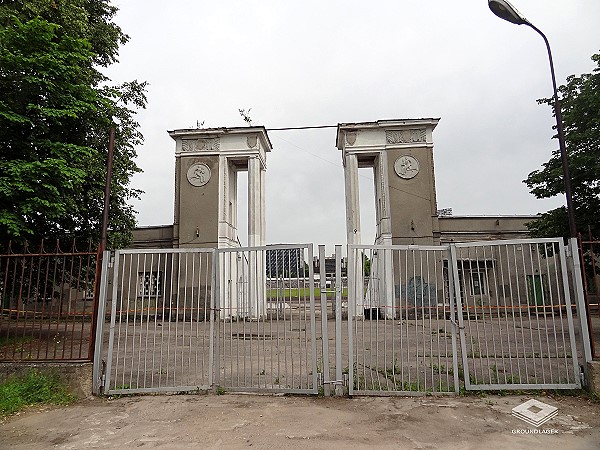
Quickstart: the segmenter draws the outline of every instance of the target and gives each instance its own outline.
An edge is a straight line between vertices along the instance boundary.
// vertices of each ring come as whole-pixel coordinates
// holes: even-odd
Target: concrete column
[[[266,245],[266,207],[265,209],[266,203],[266,187],[265,183],[266,175],[266,168],[261,168],[260,172],[261,178],[260,183],[261,181],[261,200],[260,204],[261,224],[261,236],[260,245],[262,246]]]
[[[345,181],[346,205],[347,244],[361,244],[360,225],[360,212],[359,193],[358,170],[358,162],[355,154],[345,154],[345,161],[344,173]]]
[[[266,186],[265,182],[266,176],[266,169],[261,166],[260,175],[260,195],[261,199],[260,204],[260,241],[259,246],[266,246]],[[267,303],[266,292],[266,251],[264,250],[260,252],[260,261],[259,265],[260,271],[259,275],[260,281],[259,288],[260,286],[259,299],[260,297],[259,306],[258,314],[263,317],[266,312]]]
[[[378,170],[379,176],[378,183],[379,187],[380,209],[380,230],[382,238],[387,241],[389,238],[389,244],[386,242],[382,244],[387,245],[391,245],[391,229],[390,206],[390,194],[388,168],[388,152],[382,151],[377,159],[378,161]]]
[[[255,157],[248,160],[248,245],[251,247],[260,245],[261,203],[261,184],[260,163],[259,159]]]
[[[379,234],[377,244],[387,246],[392,245],[392,238],[390,214],[390,200],[388,170],[388,157],[387,152],[382,151],[377,158],[375,171],[376,195],[376,200],[378,207],[378,228]],[[378,251],[377,257],[378,261],[376,274],[380,284],[379,289],[379,293],[378,306],[383,309],[384,314],[389,318],[393,318],[394,314],[394,289],[392,251],[390,250]]]
[[[218,247],[228,247],[228,231],[227,210],[227,206],[229,202],[229,177],[228,162],[226,157],[220,155],[219,159],[218,178],[219,182],[218,193]]]
[[[255,157],[249,159],[248,164],[248,245],[251,247],[256,247],[261,245],[261,229],[262,219],[261,196],[262,189],[261,184],[261,173],[260,160]],[[254,251],[250,251],[248,260],[249,288],[248,296],[249,302],[247,314],[252,318],[260,316],[266,307],[262,293],[264,290],[264,268],[261,263],[262,259],[261,255],[262,251]]]
[[[356,245],[361,243],[360,226],[360,212],[359,193],[358,170],[358,162],[355,154],[345,154],[344,169],[346,201],[347,241],[348,245]],[[348,274],[350,299],[354,304],[355,316],[361,316],[364,314],[363,303],[363,268],[362,253],[353,249],[353,262],[348,268]]]

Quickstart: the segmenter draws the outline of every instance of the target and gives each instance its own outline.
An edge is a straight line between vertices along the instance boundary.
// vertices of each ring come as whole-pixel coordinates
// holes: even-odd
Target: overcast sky
[[[552,139],[553,111],[546,105],[538,105],[536,99],[552,96],[548,59],[543,40],[532,29],[502,21],[489,11],[486,0],[397,0],[345,1],[246,0],[242,1],[120,0],[112,2],[120,8],[116,21],[132,39],[121,50],[119,63],[105,72],[116,83],[135,79],[148,81],[148,107],[137,116],[146,141],[138,150],[138,164],[145,172],[135,177],[132,185],[145,191],[141,201],[134,203],[140,226],[173,223],[174,145],[166,130],[196,127],[198,121],[206,127],[246,126],[237,109],[249,109],[254,124],[269,128],[319,125],[401,118],[441,117],[433,135],[438,208],[452,208],[455,215],[535,214],[565,203],[563,197],[542,201],[531,196],[522,180],[547,160],[558,142]],[[267,243],[346,244],[343,172],[340,153],[335,146],[335,129],[269,132],[274,148],[267,161]],[[546,34],[552,47],[558,84],[564,84],[568,75],[592,71],[591,54],[600,52],[600,0],[513,0],[519,11]],[[372,175],[361,169],[363,243],[371,244],[374,237]]]

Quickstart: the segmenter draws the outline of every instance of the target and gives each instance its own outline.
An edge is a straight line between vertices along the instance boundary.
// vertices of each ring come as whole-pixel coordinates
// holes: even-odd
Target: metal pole
[[[555,116],[556,120],[560,152],[564,182],[566,200],[569,225],[569,235],[572,239],[577,237],[577,233],[574,214],[574,208],[573,204],[571,182],[568,163],[563,125],[561,106],[558,96],[555,74],[550,46],[548,40],[542,31],[527,21],[524,23],[536,31],[543,39],[547,48],[550,66],[553,88]]]
[[[113,157],[114,149],[115,129],[111,126],[109,134],[109,140],[107,160],[107,168],[104,197],[103,218],[102,220],[100,252],[106,251],[107,239],[108,217],[109,213],[110,197],[110,188],[112,176]]]
[[[105,273],[105,259],[107,256],[105,253],[107,241],[107,236],[108,218],[110,195],[110,187],[112,175],[112,170],[114,147],[114,142],[115,128],[111,127],[109,133],[109,141],[107,157],[107,170],[106,177],[101,235],[101,241],[97,251],[96,270],[94,286],[94,300],[92,312],[92,320],[91,333],[88,354],[89,358],[94,361],[94,370],[97,370],[96,358],[98,357],[95,352],[97,351],[96,342],[97,323],[100,310],[104,311],[104,305],[100,308],[100,302],[101,278]],[[101,316],[104,321],[104,313],[102,312]],[[94,383],[98,382],[94,378]]]

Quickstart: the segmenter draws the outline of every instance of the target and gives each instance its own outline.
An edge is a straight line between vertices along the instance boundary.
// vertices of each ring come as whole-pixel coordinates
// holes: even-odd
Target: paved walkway
[[[170,449],[185,448],[352,448],[453,448],[468,449],[493,448],[600,449],[600,405],[584,398],[512,396],[425,397],[403,398],[394,397],[334,398],[267,396],[226,394],[222,395],[186,395],[131,397],[116,399],[89,399],[69,407],[33,409],[7,419],[0,426],[0,448],[33,449],[133,448],[137,447]],[[511,415],[512,408],[533,397],[558,408],[558,414],[537,429]]]

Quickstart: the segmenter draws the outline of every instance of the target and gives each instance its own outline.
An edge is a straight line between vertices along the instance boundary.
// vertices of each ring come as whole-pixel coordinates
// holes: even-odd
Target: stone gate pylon
[[[439,229],[434,174],[432,133],[440,119],[424,119],[410,119],[382,120],[375,122],[349,123],[339,124],[337,130],[337,148],[342,151],[345,181],[347,243],[351,245],[372,244],[361,240],[359,184],[359,168],[370,167],[374,170],[376,229],[375,245],[430,245],[439,244]],[[378,283],[378,290],[369,289],[368,292],[377,292],[377,298],[365,298],[365,309],[384,308],[386,316],[393,316],[394,287],[393,263],[390,251],[382,251],[372,260],[369,283]],[[349,268],[349,278],[362,279],[363,262],[358,257]],[[362,298],[362,283],[355,283],[355,298]]]
[[[267,153],[273,149],[264,127],[240,127],[236,128],[182,129],[168,132],[176,142],[175,193],[173,247],[183,247],[226,248],[239,247],[237,201],[238,172],[248,171],[248,246],[253,247],[265,246],[265,178]],[[264,252],[253,251],[248,260],[235,258],[236,253],[220,253],[220,277],[231,282],[220,294],[221,314],[225,316],[257,317],[265,313],[266,307]],[[250,285],[264,287],[260,289],[247,289]]]

